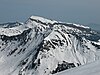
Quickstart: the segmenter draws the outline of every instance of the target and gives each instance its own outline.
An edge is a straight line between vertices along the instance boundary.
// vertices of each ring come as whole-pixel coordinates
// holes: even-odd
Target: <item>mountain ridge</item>
[[[62,71],[65,70],[89,63],[94,61],[99,60],[100,56],[98,53],[99,53],[100,47],[100,34],[99,34],[95,31],[94,31],[90,28],[85,26],[71,23],[66,23],[53,20],[51,20],[36,16],[31,16],[26,22],[20,25],[9,28],[10,27],[6,28],[1,27],[0,34],[0,73],[3,75],[48,75],[57,73]],[[9,68],[9,72],[8,70]]]

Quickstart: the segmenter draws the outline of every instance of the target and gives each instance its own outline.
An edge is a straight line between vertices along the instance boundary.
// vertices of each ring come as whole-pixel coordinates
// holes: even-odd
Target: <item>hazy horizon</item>
[[[100,7],[99,9],[100,5],[100,0],[73,0],[75,1],[71,0],[0,0],[0,23],[12,22],[16,21],[25,22],[29,16],[34,15],[41,16],[43,17],[52,19],[65,22],[77,23],[86,25],[92,23],[100,24]]]

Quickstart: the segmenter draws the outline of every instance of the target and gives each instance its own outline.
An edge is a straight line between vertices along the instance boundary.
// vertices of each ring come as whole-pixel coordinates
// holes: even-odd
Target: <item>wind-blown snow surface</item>
[[[88,27],[71,23],[65,23],[47,19],[40,17],[35,16],[31,16],[25,23],[18,25],[12,25],[11,28],[9,24],[4,26],[1,26],[0,29],[0,74],[5,75],[48,75],[57,73],[62,71],[65,70],[89,63],[100,59],[100,34],[97,32],[92,30]]]
[[[80,66],[76,68],[70,69],[66,71],[56,74],[54,75],[100,75],[100,60],[98,61],[97,61],[84,65]]]

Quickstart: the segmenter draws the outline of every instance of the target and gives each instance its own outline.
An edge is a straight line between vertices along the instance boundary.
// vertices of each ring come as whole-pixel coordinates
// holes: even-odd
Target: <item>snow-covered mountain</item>
[[[4,26],[1,25],[0,30],[0,74],[5,75],[50,75],[58,73],[64,70],[65,70],[89,63],[93,62],[100,59],[100,33],[99,33],[95,31],[91,30],[91,28],[81,25],[70,23],[59,22],[57,21],[51,20],[36,16],[32,16],[24,23],[14,23],[10,28],[10,24],[8,24]]]

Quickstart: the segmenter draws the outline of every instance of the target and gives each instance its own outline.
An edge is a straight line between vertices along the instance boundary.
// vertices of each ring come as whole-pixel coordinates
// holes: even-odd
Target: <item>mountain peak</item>
[[[58,21],[50,19],[48,19],[43,17],[37,16],[31,16],[29,19],[33,21],[33,20],[38,22],[39,21],[43,23],[49,24],[47,23],[54,24],[63,24],[61,25],[66,24],[73,25],[74,26],[87,29],[90,29],[90,27],[78,24],[65,22]]]
[[[57,22],[57,21],[45,18],[37,16],[32,16],[28,19],[40,21],[44,23],[49,23],[53,24],[53,23]]]
[[[61,22],[48,19],[41,17],[35,16],[31,16],[26,23],[24,23],[21,25],[16,26],[9,28],[8,27],[4,28],[1,27],[0,30],[0,74],[5,75],[49,75],[54,74],[58,72],[72,68],[77,67],[84,64],[92,62],[96,60],[100,59],[100,55],[98,53],[100,50],[100,35],[97,33],[96,33],[87,27],[80,25],[72,23]]]

